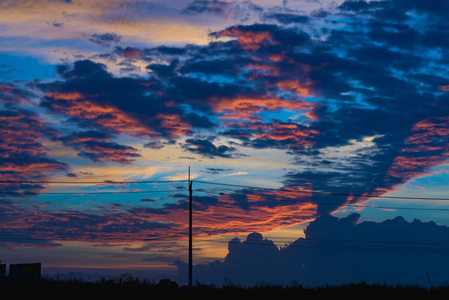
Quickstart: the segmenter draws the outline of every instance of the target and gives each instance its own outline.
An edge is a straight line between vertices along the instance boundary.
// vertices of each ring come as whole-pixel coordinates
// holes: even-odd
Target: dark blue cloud
[[[193,15],[193,16],[200,15],[209,15],[216,16],[228,19],[232,18],[241,22],[245,22],[250,20],[261,13],[263,13],[264,9],[258,5],[250,1],[233,1],[207,0],[192,0],[181,12],[182,14]]]
[[[201,139],[187,139],[184,145],[182,145],[185,150],[194,153],[199,154],[206,157],[213,158],[221,157],[224,158],[232,158],[236,148],[224,145],[217,146],[213,143],[213,139]]]
[[[229,9],[229,5],[227,2],[223,1],[214,0],[210,1],[206,0],[193,0],[188,6],[183,9],[182,13],[186,14],[195,15],[199,14],[208,13],[220,15],[225,15],[227,10]]]
[[[269,33],[273,39],[274,43],[263,44],[259,40],[258,51],[268,51],[284,49],[284,51],[292,48],[290,47],[306,46],[310,39],[310,35],[303,31],[295,29],[286,29],[280,26],[272,24],[265,24],[257,23],[252,25],[238,25],[229,27],[224,30],[210,33],[211,37],[217,37],[226,36],[239,38],[246,33],[256,34],[261,33]],[[238,47],[235,43],[233,45]],[[279,47],[275,46],[279,44]]]
[[[264,19],[268,21],[273,20],[285,25],[290,24],[305,24],[309,22],[310,21],[310,17],[303,15],[294,14],[288,13],[267,13],[264,15]]]
[[[143,145],[144,148],[157,149],[161,149],[167,145],[172,145],[176,144],[176,141],[174,140],[165,141],[155,140],[151,140]]]
[[[231,169],[215,168],[207,168],[201,172],[205,172],[211,174],[219,174],[223,172],[228,172],[233,170]]]
[[[24,104],[28,102],[32,98],[37,96],[30,90],[12,83],[8,83],[0,82],[0,100],[2,104],[6,107],[11,108],[15,108],[20,106],[20,104]],[[15,71],[21,71],[15,68],[11,68],[6,65],[0,65],[0,69],[8,69],[5,71],[0,71],[0,75],[1,73],[5,74]]]
[[[114,33],[106,33],[104,34],[92,34],[88,39],[89,41],[104,47],[109,47],[113,44],[120,42],[121,38],[122,37]]]
[[[202,283],[224,284],[226,280],[243,285],[252,285],[260,283],[283,284],[287,285],[292,282],[314,287],[318,286],[360,282],[375,283],[394,283],[428,285],[426,274],[429,274],[433,284],[443,284],[446,278],[447,246],[444,242],[449,236],[449,228],[432,222],[423,222],[416,219],[411,222],[406,221],[403,217],[398,217],[378,223],[369,221],[358,222],[360,215],[352,214],[342,218],[327,216],[320,217],[310,223],[304,231],[305,237],[288,244],[276,246],[271,240],[265,239],[258,233],[249,234],[244,242],[237,238],[229,241],[227,255],[221,260],[209,263],[194,265],[194,279]],[[177,259],[176,263],[182,280],[186,280],[182,276],[187,273],[187,264]]]
[[[205,116],[201,116],[194,112],[185,110],[181,105],[183,98],[178,101],[177,97],[172,97],[170,89],[165,91],[159,80],[154,77],[147,79],[128,77],[115,77],[106,70],[105,66],[88,60],[75,62],[73,68],[66,66],[59,66],[58,71],[64,80],[45,84],[39,84],[39,88],[47,93],[42,102],[42,106],[54,112],[68,116],[71,120],[83,127],[98,128],[111,133],[118,134],[127,131],[142,135],[166,138],[175,137],[182,133],[187,135],[191,127],[210,128],[215,125]],[[178,89],[182,89],[186,94],[185,98],[189,97],[189,92],[194,93],[190,97],[196,97],[207,84],[192,78],[191,85],[181,83],[182,79],[179,79]],[[67,97],[75,97],[75,102]],[[170,72],[165,75],[174,76]],[[195,86],[196,82],[202,86]]]
[[[84,157],[96,162],[100,162],[109,161],[127,164],[136,158],[140,156],[135,148],[128,146],[115,143],[110,141],[111,135],[105,132],[96,131],[90,130],[92,131],[75,132],[70,135],[59,138],[66,145],[68,145],[81,151],[77,155]]]
[[[207,60],[203,59],[197,60],[193,59],[183,64],[179,71],[184,74],[195,73],[200,73],[206,75],[235,76],[239,74],[239,64],[244,63],[250,63],[251,59],[237,58],[231,65],[228,60],[221,58],[223,59],[211,59]]]

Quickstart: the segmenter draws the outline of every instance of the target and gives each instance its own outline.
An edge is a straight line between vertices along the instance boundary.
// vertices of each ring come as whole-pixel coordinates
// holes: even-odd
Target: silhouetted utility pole
[[[188,174],[189,194],[189,272],[188,291],[190,295],[192,294],[193,290],[192,282],[193,268],[192,241],[192,182],[190,179],[190,167],[189,165]]]

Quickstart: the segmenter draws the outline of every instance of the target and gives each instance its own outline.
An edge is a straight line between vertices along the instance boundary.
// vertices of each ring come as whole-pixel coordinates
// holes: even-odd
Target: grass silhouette
[[[202,299],[252,299],[272,297],[288,297],[292,298],[307,297],[321,297],[329,299],[339,297],[367,297],[411,297],[416,298],[449,296],[449,285],[430,287],[424,287],[416,285],[394,285],[358,283],[335,286],[326,285],[321,287],[311,288],[304,287],[300,284],[292,284],[287,286],[263,284],[247,287],[238,285],[228,281],[222,286],[206,285],[197,282],[194,287],[192,296],[188,294],[188,287],[167,279],[163,279],[158,282],[142,280],[126,274],[117,279],[100,279],[93,281],[88,281],[72,278],[63,280],[57,279],[43,278],[33,281],[17,280],[6,277],[0,284],[0,289],[4,295],[8,294],[35,297],[39,296],[54,297],[68,296],[95,297],[116,297],[143,296],[152,299],[184,299],[188,298],[201,300]]]

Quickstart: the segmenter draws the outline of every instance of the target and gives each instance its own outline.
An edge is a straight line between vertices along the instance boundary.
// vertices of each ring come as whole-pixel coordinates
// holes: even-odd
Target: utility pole
[[[189,166],[188,170],[188,174],[189,194],[189,272],[188,291],[189,295],[192,295],[193,289],[192,281],[193,269],[193,263],[192,242],[192,182],[190,178],[190,166]]]

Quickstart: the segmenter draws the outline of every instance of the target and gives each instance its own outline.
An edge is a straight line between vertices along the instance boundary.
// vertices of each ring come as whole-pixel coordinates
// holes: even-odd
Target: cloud
[[[106,243],[131,242],[138,240],[147,241],[151,240],[164,241],[181,241],[185,239],[188,228],[188,223],[186,218],[188,210],[188,200],[185,194],[174,189],[166,198],[172,200],[176,198],[177,202],[166,201],[159,207],[108,204],[102,205],[96,211],[80,211],[68,209],[61,210],[43,206],[36,202],[32,207],[24,207],[12,202],[2,202],[3,209],[0,213],[5,228],[11,228],[4,231],[5,243],[1,244],[11,248],[19,247],[23,243],[31,247],[54,247],[60,245],[61,241],[69,241],[74,240],[86,242]],[[195,195],[193,203],[195,214],[195,234],[206,235],[229,234],[235,233],[272,230],[292,223],[309,221],[313,218],[316,206],[310,203],[290,202],[284,202],[276,203],[276,198],[285,199],[286,195],[279,195],[275,192],[270,192],[265,194],[249,193],[214,196]],[[14,243],[14,237],[23,236],[25,231],[28,235],[26,239],[20,239],[18,243]],[[186,179],[186,174],[179,174],[169,179]],[[297,197],[296,193],[291,193],[290,198]],[[17,224],[17,220],[28,220],[24,222]],[[196,178],[196,174],[192,174],[192,178]],[[36,244],[32,244],[37,237]]]
[[[42,106],[61,114],[82,128],[95,128],[116,136],[146,137],[145,147],[157,150],[182,138],[186,141],[181,149],[212,158],[238,158],[240,148],[284,150],[300,168],[285,174],[285,186],[306,185],[315,190],[339,193],[379,195],[422,175],[444,161],[447,140],[441,124],[432,127],[433,143],[418,137],[417,125],[429,120],[442,122],[446,114],[445,75],[442,69],[428,69],[428,65],[436,65],[444,58],[432,51],[440,43],[437,37],[447,31],[429,17],[437,10],[420,7],[417,3],[405,5],[407,11],[422,11],[425,17],[419,20],[425,29],[419,30],[403,24],[403,20],[413,18],[413,14],[393,14],[391,10],[399,6],[400,1],[368,2],[343,2],[335,15],[334,27],[293,11],[287,13],[271,12],[264,16],[277,24],[237,25],[211,32],[210,37],[215,39],[204,45],[114,48],[114,53],[127,61],[146,61],[148,73],[146,78],[113,76],[103,65],[87,60],[75,62],[73,66],[59,66],[58,70],[61,80],[39,86],[45,94]],[[213,7],[225,7],[225,3],[198,1],[189,6],[202,13]],[[332,199],[334,207],[319,204],[319,213],[327,213],[347,203],[347,198]],[[351,154],[344,159],[332,157],[331,149]],[[215,140],[199,137],[217,135],[224,141],[220,146]],[[368,137],[374,137],[369,146],[357,148]],[[368,197],[352,197],[350,203],[365,201]],[[324,203],[322,196],[313,196],[313,202]],[[307,26],[289,26],[307,21]],[[364,18],[367,14],[372,16],[367,22]],[[388,22],[381,19],[388,16]]]
[[[31,98],[35,96],[32,92],[26,89],[20,87],[16,85],[10,83],[6,83],[0,82],[0,94],[2,103],[9,106],[15,106],[18,104],[25,104],[25,105],[29,103]]]
[[[105,47],[109,47],[113,44],[120,42],[121,38],[121,37],[114,33],[106,33],[104,34],[93,34],[88,38],[89,40],[90,41],[94,43]]]
[[[64,66],[58,67],[58,71],[65,80],[60,82],[55,82],[38,85],[46,94],[41,105],[55,112],[67,116],[72,120],[86,126],[95,127],[117,134],[128,134],[133,136],[176,137],[182,134],[188,134],[191,126],[184,118],[193,119],[192,123],[203,125],[191,115],[184,117],[181,109],[152,95],[152,91],[156,90],[159,83],[156,81],[137,78],[118,78],[107,72],[104,65],[98,64],[88,60],[76,62],[71,70]],[[96,81],[97,85],[91,86],[91,81]]]
[[[401,154],[396,157],[390,169],[388,174],[396,178],[415,178],[425,176],[430,169],[443,163],[446,159],[449,148],[448,149],[449,128],[448,117],[432,117],[421,120],[413,125],[411,134],[407,139]]]
[[[311,222],[304,231],[305,237],[279,247],[259,233],[250,233],[244,242],[237,238],[231,239],[228,244],[228,254],[221,260],[213,262],[195,265],[193,272],[196,280],[204,284],[224,284],[226,279],[242,285],[252,285],[262,282],[270,284],[287,284],[294,282],[313,287],[357,282],[378,283],[386,282],[408,284],[427,284],[425,274],[429,274],[434,283],[442,283],[446,279],[444,258],[447,250],[441,241],[447,240],[449,233],[448,227],[429,222],[422,222],[416,219],[411,222],[406,221],[403,217],[398,217],[378,223],[369,221],[359,222],[360,214],[351,214],[345,217],[322,216]],[[177,259],[176,263],[182,281],[186,279],[182,276],[187,273],[187,264]]]
[[[266,13],[263,17],[267,20],[274,20],[282,24],[304,24],[309,22],[309,17],[304,15],[293,14],[285,13]]]
[[[23,37],[34,42],[35,47],[46,47],[39,41],[52,40],[59,44],[65,44],[76,39],[78,43],[70,46],[80,49],[86,47],[85,36],[97,35],[99,36],[113,33],[127,41],[148,44],[197,43],[202,44],[207,43],[207,26],[193,23],[180,17],[178,13],[178,6],[158,1],[146,2],[139,1],[135,2],[125,1],[126,5],[120,0],[103,3],[94,3],[90,1],[81,0],[74,3],[66,3],[62,1],[45,0],[38,3],[26,0],[17,1],[1,1],[1,25],[12,29],[3,36],[12,37]],[[63,24],[63,28],[48,24]],[[25,48],[33,47],[27,42]],[[30,49],[21,49],[27,51]]]
[[[240,127],[240,129],[248,129],[247,133],[251,132],[251,135],[246,135],[232,134],[228,131],[224,135],[232,136],[236,138],[242,137],[245,146],[259,149],[264,148],[271,148],[286,149],[299,152],[314,145],[314,139],[319,135],[319,131],[294,123],[273,122],[269,123],[262,123],[258,122],[245,124],[245,123],[236,124],[236,128]]]
[[[265,10],[260,6],[250,1],[233,1],[229,2],[216,0],[194,0],[189,4],[182,10],[182,14],[198,16],[204,15],[209,17],[209,15],[222,17],[223,19],[228,20],[230,19],[235,20],[242,22],[248,22],[255,19],[258,19],[260,14]]]
[[[233,171],[232,170],[232,169],[215,168],[207,168],[202,172],[205,172],[211,174],[219,174],[223,172]]]
[[[183,9],[182,13],[194,15],[203,13],[207,12],[208,13],[216,14],[225,16],[225,15],[229,14],[229,5],[227,2],[215,0],[211,1],[193,0],[187,7]]]
[[[143,145],[144,148],[148,148],[157,150],[161,149],[167,145],[171,145],[177,143],[173,140],[165,142],[163,142],[158,140],[154,140],[148,142]]]
[[[222,176],[235,176],[242,175],[246,175],[249,173],[247,172],[233,172],[235,173],[225,174]]]
[[[210,158],[222,157],[223,158],[232,158],[232,153],[236,151],[236,148],[227,146],[225,145],[221,145],[217,146],[213,144],[211,139],[187,139],[183,145],[182,145],[185,150]]]
[[[176,174],[164,177],[165,179],[170,180],[175,180],[173,181],[182,180],[188,180],[188,174],[186,173],[178,173]],[[198,174],[191,174],[191,179],[197,178]]]
[[[35,193],[45,189],[44,185],[37,183],[23,183],[19,181],[46,181],[47,175],[68,170],[69,166],[52,158],[48,155],[48,151],[41,143],[47,139],[56,139],[57,133],[42,120],[37,113],[28,110],[20,109],[11,109],[9,110],[0,110],[0,125],[2,133],[0,140],[0,159],[1,163],[0,170],[0,176],[3,181],[18,181],[6,184],[2,184],[1,191],[7,193]]]
[[[225,37],[236,38],[236,44],[233,45],[246,51],[253,52],[264,49],[276,48],[277,45],[283,45],[283,47],[304,46],[309,42],[309,35],[305,32],[293,30],[285,30],[276,25],[268,24],[256,24],[245,26],[241,25],[229,27],[227,29],[211,33],[211,36],[218,37],[216,38]]]
[[[111,161],[129,163],[138,158],[137,147],[116,142],[121,138],[141,142],[144,148],[164,151],[163,146],[184,141],[180,149],[211,158],[245,159],[238,153],[256,153],[262,149],[276,149],[295,164],[283,177],[283,191],[294,188],[350,195],[382,195],[426,173],[446,160],[448,145],[447,123],[448,107],[446,55],[448,28],[441,25],[443,1],[425,7],[419,2],[392,1],[346,2],[320,19],[293,11],[269,11],[264,17],[271,24],[254,23],[250,25],[241,24],[211,30],[208,43],[196,43],[139,47],[136,42],[106,50],[105,56],[116,69],[138,67],[148,72],[141,76],[124,73],[117,75],[107,65],[96,62],[93,57],[57,66],[57,77],[52,81],[34,81],[27,84],[43,94],[37,110],[56,115],[64,120],[64,133],[53,132],[54,139],[77,150],[79,155],[97,161]],[[208,234],[267,229],[290,225],[307,220],[313,216],[330,214],[341,206],[368,200],[368,196],[329,198],[315,194],[306,199],[312,203],[287,204],[262,200],[261,195],[248,190],[242,190],[238,193],[202,199],[197,208],[201,210],[201,229]],[[20,156],[44,162],[31,177],[39,178],[64,166],[49,158],[41,143],[42,138],[51,136],[50,131],[44,131],[37,115],[18,110],[17,106],[29,98],[28,91],[12,84],[3,83],[0,87],[3,102],[14,110],[4,112],[4,124],[13,124],[18,128],[8,136],[16,138],[3,146],[14,148]],[[114,15],[121,7],[115,1],[105,16],[100,3],[90,14],[102,16],[100,21],[109,24],[107,31],[92,29],[97,42],[127,42],[127,34],[148,34],[141,21]],[[191,3],[191,13],[209,13],[211,9],[238,5],[234,3],[215,1],[196,1]],[[172,222],[184,212],[185,201],[157,210]],[[64,4],[72,18],[80,7],[58,2],[58,7]],[[16,160],[4,167],[26,168]],[[157,33],[163,35],[180,24],[176,24]],[[206,219],[218,213],[217,222]],[[237,225],[232,225],[231,218],[238,218]],[[19,9],[17,4],[7,2],[12,8]],[[264,195],[281,200],[280,195]],[[55,12],[47,1],[48,12]],[[68,27],[68,19],[64,18],[64,29]],[[296,209],[300,212],[298,217],[291,212]],[[59,32],[63,28],[46,28]],[[25,131],[29,136],[14,133]],[[117,36],[104,36],[109,32]]]
[[[65,144],[80,150],[82,151],[77,154],[80,156],[85,157],[93,161],[98,162],[111,161],[125,164],[129,164],[135,158],[140,156],[135,148],[128,146],[115,143],[110,141],[110,136],[102,132],[96,131],[84,131],[82,132],[77,132],[67,136],[61,137],[60,140]]]
[[[52,175],[94,179],[82,165],[71,170],[59,152],[52,153],[48,142],[75,149],[79,156],[101,163],[92,168],[96,176],[141,178],[143,170],[164,178],[156,169],[142,169],[140,164],[152,164],[161,156],[180,157],[179,151],[226,162],[228,166],[203,168],[202,174],[206,176],[249,174],[233,179],[246,180],[255,176],[251,171],[240,169],[257,160],[259,171],[279,159],[291,163],[282,172],[279,192],[229,188],[199,189],[194,193],[195,235],[206,236],[250,234],[246,239],[233,239],[229,245],[229,253],[223,260],[195,266],[194,274],[200,282],[222,282],[226,278],[244,284],[297,281],[309,285],[358,281],[379,282],[407,281],[423,283],[427,271],[438,283],[446,279],[442,240],[447,240],[448,228],[431,222],[407,221],[400,217],[382,222],[360,222],[358,214],[336,219],[331,214],[347,205],[360,203],[391,192],[447,162],[449,139],[447,60],[447,1],[390,1],[348,1],[332,10],[308,14],[284,8],[263,9],[248,2],[190,1],[189,14],[180,15],[181,21],[173,21],[174,12],[162,3],[136,1],[125,7],[118,1],[93,5],[88,1],[69,3],[42,0],[39,7],[31,1],[2,1],[0,26],[6,27],[4,50],[16,39],[25,42],[19,51],[38,44],[34,36],[45,39],[44,45],[70,44],[102,50],[101,54],[88,51],[67,51],[75,60],[57,66],[55,77],[40,81],[0,83],[1,112],[0,177],[4,180],[46,180]],[[143,199],[134,207],[131,198],[120,204],[103,203],[88,211],[55,208],[56,203],[28,202],[22,205],[2,197],[0,217],[3,222],[2,245],[9,248],[27,247],[46,248],[61,247],[66,240],[111,245],[152,240],[183,243],[186,239],[188,196],[177,187],[165,198]],[[309,221],[304,238],[283,246],[264,238],[261,233]],[[2,184],[2,191],[37,194],[45,189],[45,184]],[[148,12],[159,4],[167,8],[157,17]],[[45,48],[45,56],[58,59],[53,48]],[[174,174],[165,179],[187,179],[186,173]],[[183,274],[187,265],[178,260],[177,265]],[[20,6],[32,8],[40,13],[25,12]],[[212,26],[203,25],[206,19],[214,19]],[[147,249],[143,246],[124,250],[134,251]],[[237,20],[239,25],[220,26]],[[191,178],[201,178],[200,171]]]
[[[194,197],[193,209],[196,213],[196,220],[195,225],[197,233],[208,235],[230,234],[240,232],[267,231],[286,226],[300,222],[305,222],[311,219],[315,216],[316,206],[311,203],[307,202],[284,201],[287,199],[298,199],[298,194],[293,192],[289,194],[272,192],[264,193],[252,193],[243,191],[238,193],[223,194],[219,196],[202,196],[198,195]],[[188,209],[188,202],[185,195],[180,194],[180,197],[185,199],[179,201],[175,204],[167,204],[162,211],[167,211],[165,217],[169,220],[175,220],[183,217]],[[306,195],[303,199],[307,199]]]
[[[8,209],[1,211],[2,218],[8,226],[4,228],[11,228],[2,230],[4,238],[1,243],[5,247],[14,248],[24,245],[37,248],[41,247],[45,248],[61,246],[60,241],[65,241],[75,240],[87,242],[111,243],[122,242],[128,239],[131,241],[139,240],[156,239],[163,235],[167,236],[170,240],[181,238],[182,234],[175,229],[178,225],[160,221],[158,217],[155,217],[150,220],[144,220],[145,216],[152,211],[145,212],[139,209],[132,211],[101,214],[96,214],[73,211],[43,211],[40,209],[34,211],[23,209],[13,208],[11,203],[3,206]],[[26,224],[16,224],[15,218],[19,215],[23,219],[27,220]],[[164,232],[171,228],[175,230],[171,233]],[[133,232],[133,236],[128,235],[131,230]],[[20,237],[18,243],[13,241]]]
[[[346,1],[338,7],[343,11],[350,11],[359,13],[372,14],[379,16],[385,16],[386,11],[390,13],[401,6],[402,12],[393,16],[397,18],[392,19],[398,21],[402,21],[405,15],[405,12],[410,11],[422,14],[427,17],[440,17],[444,18],[448,17],[440,12],[449,7],[448,1],[435,1],[430,4],[426,4],[419,0],[410,1],[398,0],[391,0],[386,2],[368,1]],[[400,19],[396,16],[400,15]]]

